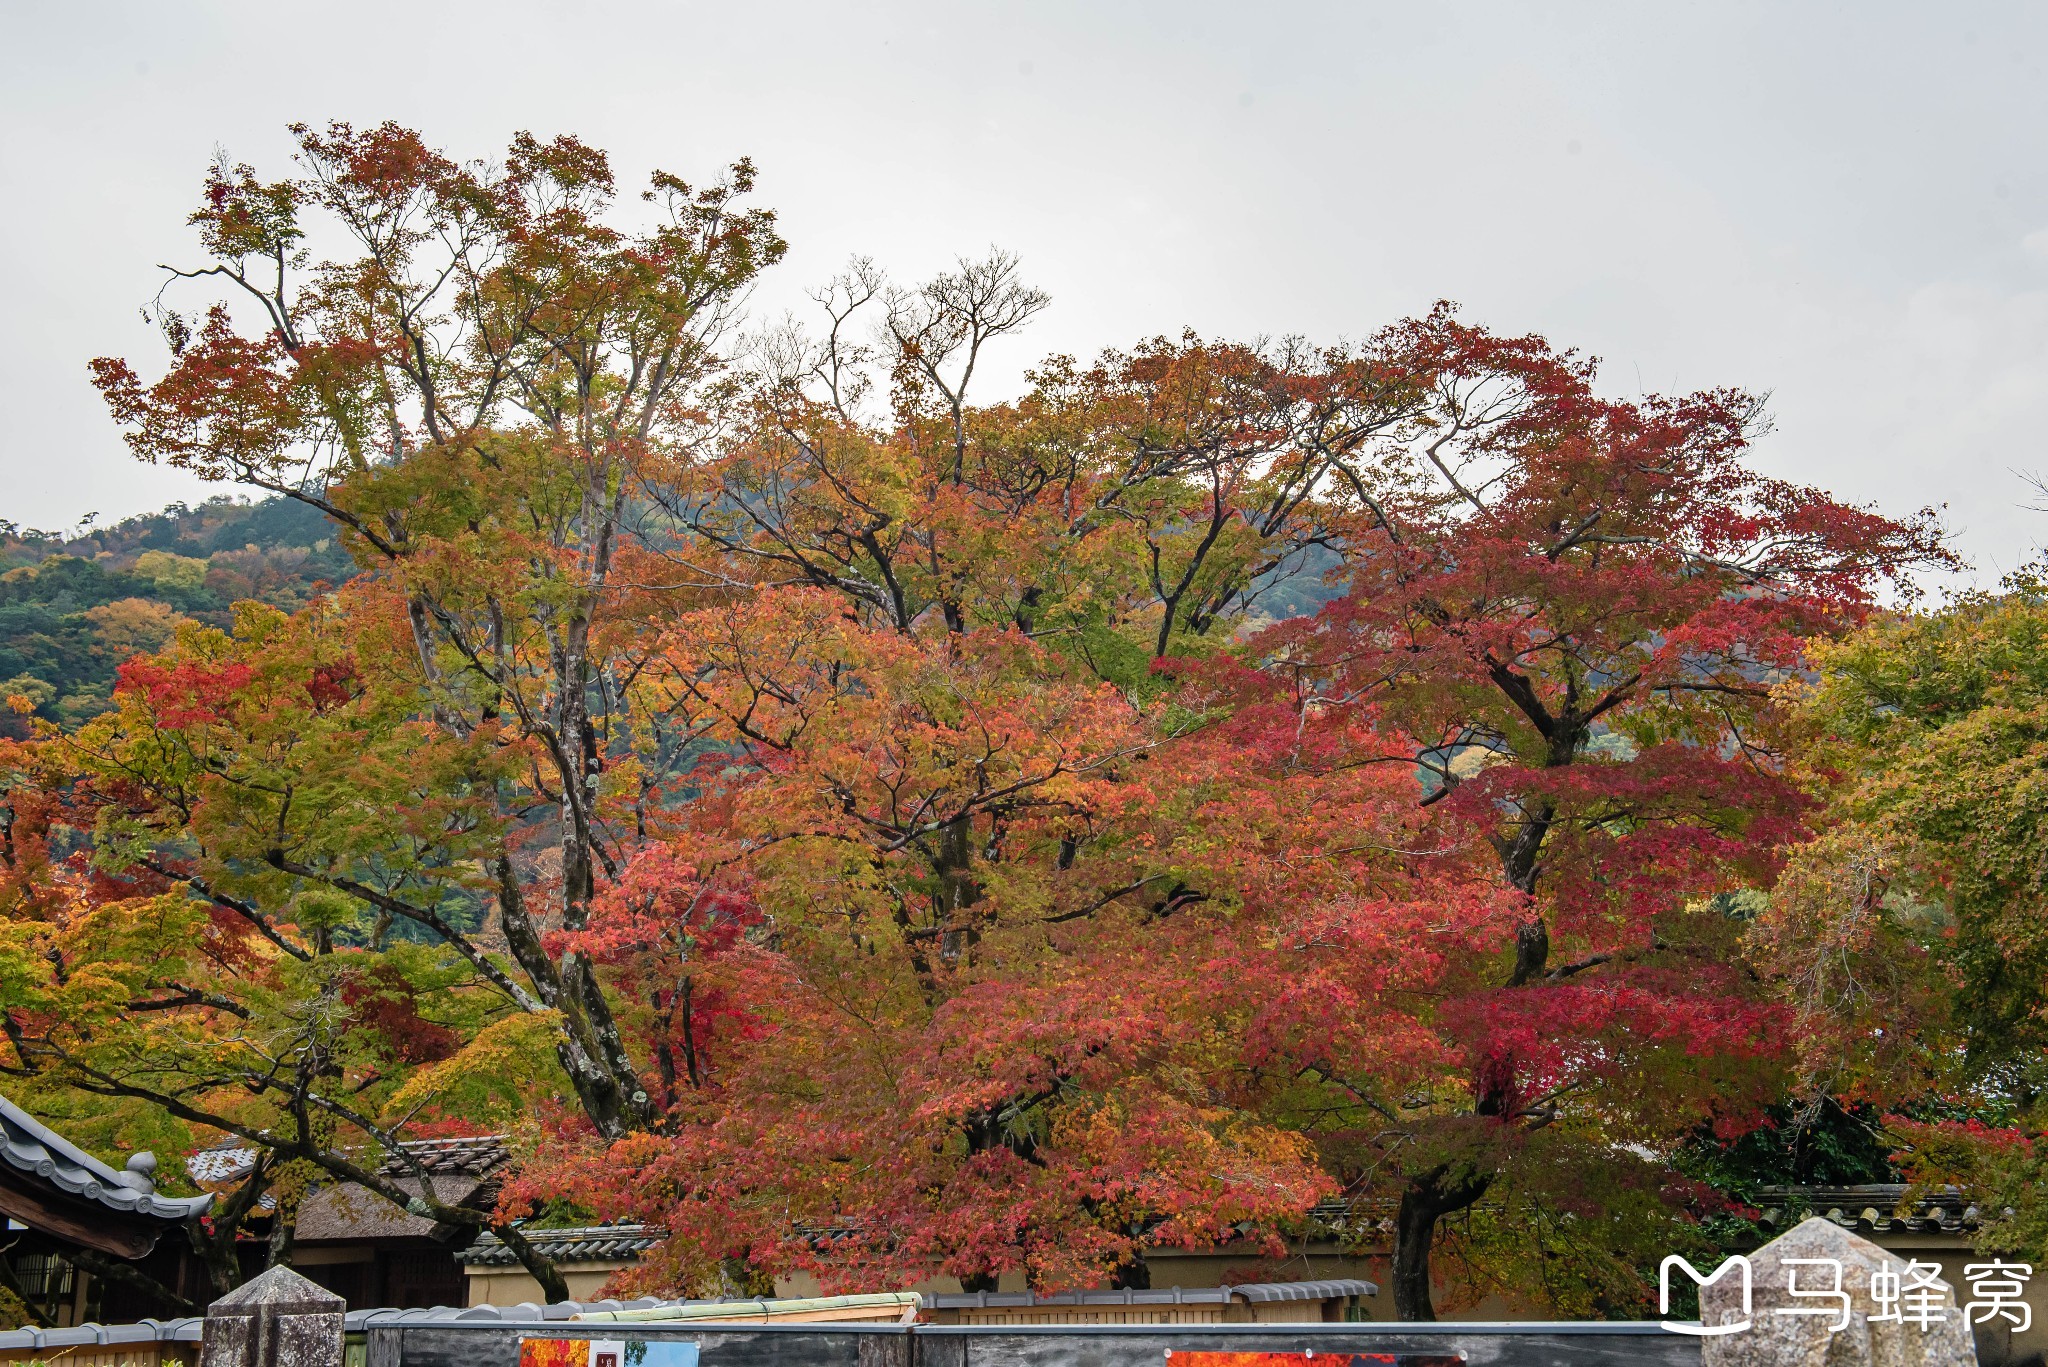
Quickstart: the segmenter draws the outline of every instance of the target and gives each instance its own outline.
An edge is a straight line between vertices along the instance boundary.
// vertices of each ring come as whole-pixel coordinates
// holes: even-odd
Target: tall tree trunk
[[[644,1092],[633,1103],[639,1084],[628,1065],[625,1086],[616,1070],[608,1066],[607,1051],[591,1018],[593,1008],[601,1014],[595,1024],[616,1034],[610,1010],[581,956],[571,952],[559,968],[547,952],[538,929],[527,910],[518,876],[508,851],[500,850],[494,862],[500,926],[513,957],[522,967],[542,1003],[562,1013],[563,1031],[556,1041],[556,1054],[587,1116],[602,1136],[614,1140],[646,1125],[633,1123],[643,1119]]]
[[[1111,1289],[1134,1290],[1150,1290],[1152,1286],[1151,1271],[1142,1249],[1134,1250],[1130,1258],[1111,1273],[1110,1280]]]
[[[236,1249],[237,1237],[270,1185],[274,1169],[274,1154],[259,1149],[250,1170],[233,1194],[225,1202],[219,1202],[205,1215],[192,1218],[185,1226],[189,1243],[204,1267],[212,1300],[226,1295],[242,1283],[241,1268]]]
[[[265,1269],[290,1265],[295,1242],[296,1219],[298,1199],[296,1193],[287,1200],[284,1194],[280,1193],[266,1249]]]
[[[1435,1322],[1431,1274],[1431,1254],[1436,1226],[1441,1217],[1474,1205],[1491,1185],[1492,1177],[1464,1171],[1455,1176],[1447,1164],[1411,1178],[1403,1192],[1397,1214],[1392,1270],[1397,1319],[1408,1322]]]
[[[720,1290],[726,1295],[748,1298],[767,1299],[776,1295],[773,1276],[745,1256],[729,1256],[719,1261]]]
[[[216,1300],[234,1290],[240,1279],[240,1268],[234,1244],[234,1231],[230,1230],[225,1236],[218,1233],[207,1233],[188,1226],[190,1241],[205,1273],[211,1298]]]
[[[493,1222],[491,1229],[539,1285],[549,1304],[556,1304],[573,1299],[562,1275],[553,1261],[540,1253],[512,1221]]]
[[[939,929],[938,944],[941,961],[956,966],[969,954],[979,937],[968,910],[981,901],[982,891],[973,875],[974,833],[971,818],[963,815],[950,820],[938,836],[938,857],[935,868],[939,883]]]
[[[1540,802],[1525,809],[1522,821],[1514,836],[1500,851],[1503,873],[1507,881],[1533,899],[1541,869],[1541,853],[1547,835],[1555,819],[1555,807],[1547,802]],[[1538,912],[1517,928],[1514,966],[1507,986],[1523,986],[1541,975],[1546,967],[1550,947],[1547,924]]]

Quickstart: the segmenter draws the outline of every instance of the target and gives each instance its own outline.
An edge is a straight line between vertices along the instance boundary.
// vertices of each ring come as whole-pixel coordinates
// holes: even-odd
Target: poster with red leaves
[[[587,1340],[544,1338],[524,1338],[520,1345],[520,1367],[588,1367],[589,1345]]]

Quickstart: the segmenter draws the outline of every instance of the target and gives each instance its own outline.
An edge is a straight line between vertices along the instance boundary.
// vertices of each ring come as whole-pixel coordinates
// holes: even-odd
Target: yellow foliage
[[[459,1053],[416,1072],[387,1102],[387,1112],[397,1117],[411,1113],[423,1106],[482,1124],[508,1124],[525,1115],[533,1093],[547,1087],[567,1087],[555,1063],[554,1045],[562,1030],[558,1012],[509,1015],[483,1028]]]
[[[134,573],[149,579],[160,587],[196,589],[204,584],[208,568],[208,560],[182,556],[159,550],[148,550],[138,556],[133,568]]]
[[[96,627],[101,640],[114,654],[124,657],[138,653],[158,650],[170,640],[182,618],[168,605],[141,598],[125,598],[90,609],[84,614]]]

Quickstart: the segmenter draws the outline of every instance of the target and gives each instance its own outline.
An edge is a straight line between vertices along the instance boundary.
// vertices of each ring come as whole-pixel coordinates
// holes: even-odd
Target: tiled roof
[[[308,1193],[298,1211],[294,1235],[300,1243],[375,1242],[409,1239],[433,1239],[443,1242],[461,1235],[460,1227],[444,1226],[430,1215],[415,1214],[356,1182],[325,1185]],[[484,1209],[494,1198],[495,1184],[468,1174],[442,1175],[433,1179],[435,1197],[447,1205]],[[393,1184],[414,1197],[425,1195],[418,1178],[395,1176]]]
[[[1904,1232],[1960,1234],[1976,1230],[1980,1210],[1955,1187],[1913,1188],[1903,1184],[1861,1184],[1844,1186],[1784,1186],[1759,1188],[1755,1194],[1762,1224],[1789,1226],[1815,1214],[1844,1227],[1867,1233]]]
[[[1227,1304],[1236,1299],[1253,1303],[1291,1302],[1377,1295],[1377,1284],[1357,1279],[1330,1280],[1221,1286],[1213,1288],[1170,1288],[1150,1290],[1095,1290],[1062,1292],[1053,1294],[982,1292],[951,1294],[927,1294],[922,1298],[927,1309],[957,1309],[1022,1308],[1041,1306],[1141,1306],[1179,1304]]]
[[[400,1144],[405,1156],[381,1154],[376,1171],[413,1195],[423,1194],[412,1164],[416,1161],[434,1180],[436,1197],[451,1205],[482,1206],[495,1198],[493,1180],[512,1157],[504,1135],[408,1140]],[[414,1215],[355,1183],[329,1183],[309,1194],[298,1215],[296,1238],[309,1243],[444,1237],[450,1233],[430,1217]],[[240,1181],[253,1166],[256,1150],[235,1140],[226,1140],[186,1157],[186,1169],[200,1185],[221,1191]],[[259,1198],[258,1210],[267,1214],[276,1209],[276,1194],[267,1191]]]
[[[403,1141],[401,1148],[432,1175],[459,1174],[482,1177],[491,1174],[509,1161],[510,1153],[503,1134],[471,1137]],[[411,1165],[395,1156],[386,1158],[379,1171],[386,1176],[410,1176],[413,1170]]]
[[[1918,1188],[1906,1211],[1899,1208],[1910,1189],[1905,1183],[1884,1184],[1769,1186],[1756,1189],[1753,1203],[1762,1209],[1761,1223],[1790,1225],[1814,1213],[1861,1231],[1968,1232],[1976,1229],[1978,1210],[1956,1187]],[[1310,1228],[1340,1235],[1393,1233],[1397,1203],[1382,1197],[1349,1202],[1340,1200],[1320,1202],[1307,1213]]]
[[[34,1175],[69,1194],[120,1212],[177,1223],[206,1210],[214,1198],[210,1194],[185,1199],[156,1194],[150,1176],[157,1166],[154,1157],[140,1152],[129,1159],[130,1169],[119,1173],[62,1137],[7,1100],[0,1097],[0,1161],[19,1171]]]
[[[644,1310],[674,1303],[650,1297],[627,1301],[601,1300],[586,1302],[569,1301],[545,1305],[525,1303],[507,1307],[484,1306],[401,1309],[380,1308],[351,1311],[345,1315],[345,1332],[357,1333],[374,1324],[472,1322],[534,1323],[571,1320],[584,1313]],[[183,1317],[166,1320],[146,1319],[132,1324],[106,1325],[95,1323],[56,1328],[27,1327],[0,1331],[0,1353],[89,1346],[147,1343],[200,1343],[204,1321],[202,1317]]]
[[[670,1325],[680,1323],[800,1323],[893,1321],[901,1325],[913,1322],[923,1299],[917,1292],[883,1292],[755,1299],[694,1300],[640,1309],[586,1310],[578,1321]]]
[[[509,1161],[510,1155],[504,1135],[407,1140],[399,1145],[409,1157],[424,1166],[431,1175],[466,1175],[480,1177],[490,1175]],[[230,1139],[186,1157],[185,1164],[194,1181],[204,1184],[220,1184],[238,1181],[254,1165],[255,1149]],[[385,1154],[377,1169],[382,1176],[409,1177],[413,1172],[412,1164],[396,1156]]]
[[[201,1184],[224,1183],[235,1181],[248,1172],[254,1161],[254,1149],[229,1141],[222,1142],[188,1155],[184,1161],[187,1172],[193,1181]]]
[[[631,1260],[660,1243],[666,1235],[660,1230],[635,1223],[606,1226],[548,1229],[522,1228],[521,1232],[540,1254],[555,1262],[566,1264]],[[519,1265],[516,1257],[495,1234],[486,1232],[468,1247],[455,1253],[456,1260],[461,1264],[490,1267]]]
[[[1369,1198],[1352,1201],[1329,1200],[1318,1203],[1307,1212],[1307,1220],[1311,1229],[1340,1235],[1367,1232],[1391,1232],[1394,1228],[1398,1202],[1390,1199]]]
[[[92,1345],[117,1345],[164,1342],[186,1342],[196,1344],[201,1341],[203,1320],[197,1316],[167,1320],[147,1319],[133,1324],[103,1325],[93,1322],[76,1326],[53,1328],[23,1327],[0,1332],[0,1354],[23,1351],[38,1352],[46,1348],[68,1348]]]

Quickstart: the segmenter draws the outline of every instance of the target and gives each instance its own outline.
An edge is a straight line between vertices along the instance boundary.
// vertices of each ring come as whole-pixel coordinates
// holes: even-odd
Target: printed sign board
[[[661,1339],[626,1339],[523,1338],[520,1347],[520,1367],[698,1367],[699,1346],[692,1342]]]

